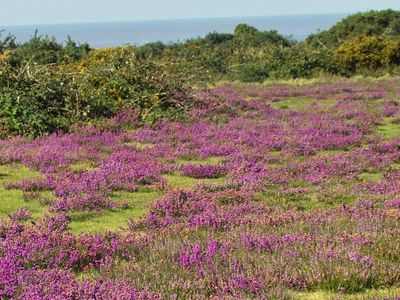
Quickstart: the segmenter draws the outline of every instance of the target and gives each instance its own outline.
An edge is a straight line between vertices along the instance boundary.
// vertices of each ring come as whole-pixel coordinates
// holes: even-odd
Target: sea
[[[145,21],[119,22],[87,23],[80,23],[45,25],[0,26],[0,30],[3,30],[2,36],[8,33],[13,34],[21,42],[28,40],[33,36],[36,30],[39,34],[54,37],[60,42],[65,41],[69,35],[72,39],[81,43],[86,42],[95,48],[111,47],[125,45],[142,45],[146,43],[160,41],[166,43],[181,42],[190,39],[204,36],[209,32],[232,33],[237,24],[245,23],[255,27],[261,30],[276,30],[282,34],[295,40],[303,40],[310,34],[327,29],[346,16],[342,14],[330,14],[328,15],[303,15],[281,16],[253,17],[207,18]]]

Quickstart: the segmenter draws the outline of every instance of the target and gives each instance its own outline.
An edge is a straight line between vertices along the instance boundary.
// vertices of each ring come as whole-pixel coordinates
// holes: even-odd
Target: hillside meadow
[[[4,299],[205,299],[395,299],[399,294],[400,153],[399,140],[400,125],[399,78],[377,80],[337,80],[330,82],[296,84],[227,84],[196,92],[195,102],[186,121],[163,121],[154,126],[131,128],[127,125],[137,116],[128,111],[115,116],[107,126],[86,125],[68,133],[57,133],[35,139],[19,137],[2,140],[0,145],[1,245],[0,292]]]
[[[19,44],[12,35],[0,38],[0,299],[58,300],[253,299],[376,299],[399,300],[400,294],[400,82],[398,75],[400,60],[400,12],[391,10],[355,14],[346,18],[328,30],[311,35],[304,41],[295,41],[274,31],[263,31],[240,23],[232,34],[216,33],[179,43],[95,49],[69,39],[62,44],[50,37],[35,33],[30,41]]]

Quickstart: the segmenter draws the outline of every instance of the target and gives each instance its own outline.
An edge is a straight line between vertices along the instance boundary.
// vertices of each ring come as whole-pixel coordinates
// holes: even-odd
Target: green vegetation
[[[391,10],[373,11],[365,13],[358,13],[344,19],[328,30],[312,35],[307,39],[307,43],[311,44],[314,46],[318,47],[322,46],[331,48],[340,45],[343,41],[364,35],[375,36],[389,36],[387,37],[398,36],[400,33],[400,15],[398,11]]]
[[[386,38],[378,36],[359,36],[341,44],[336,51],[336,58],[343,71],[352,74],[356,72],[367,71],[372,71],[383,68],[387,69],[400,63],[400,56],[399,52],[400,46],[400,41],[397,39]]]
[[[70,227],[74,233],[103,233],[109,231],[115,231],[125,227],[130,219],[138,219],[145,216],[153,202],[164,194],[160,191],[142,188],[135,192],[114,192],[111,199],[118,204],[118,208],[103,211],[77,212],[72,213]],[[49,201],[54,197],[51,192],[39,192],[30,194],[16,189],[7,189],[6,185],[10,183],[14,183],[37,178],[41,176],[39,172],[33,171],[21,165],[14,164],[10,165],[0,165],[0,217],[5,217],[17,211],[18,209],[25,208],[32,213],[33,219],[37,219],[48,213],[47,204],[44,200]],[[198,184],[223,184],[226,178],[210,179],[196,179],[176,174],[165,175],[168,185],[172,188],[192,188]],[[82,161],[74,164],[69,167],[73,172],[80,172],[93,168],[93,165],[89,162]],[[204,160],[191,160],[190,162],[195,162],[201,164],[216,164],[220,162],[220,157],[211,157]],[[186,160],[179,160],[178,163],[189,162]]]
[[[80,122],[98,123],[99,120],[132,111],[128,124],[136,125],[142,122],[153,123],[161,119],[176,119],[185,117],[185,112],[193,102],[191,88],[224,80],[248,82],[262,82],[266,80],[284,80],[319,77],[324,74],[330,76],[352,76],[357,74],[380,75],[388,73],[397,75],[400,63],[400,11],[384,10],[357,14],[346,18],[328,30],[311,36],[303,42],[294,41],[281,35],[275,31],[261,31],[246,24],[239,24],[232,34],[212,32],[202,38],[191,39],[182,43],[165,44],[157,42],[138,47],[120,47],[112,49],[92,49],[86,44],[78,44],[69,38],[63,45],[53,38],[35,33],[31,40],[18,44],[13,36],[0,37],[0,137],[15,134],[37,136],[61,130],[66,131],[71,130],[71,125]],[[127,121],[127,117],[117,119],[121,122]]]
[[[6,184],[16,182],[27,179],[37,178],[41,173],[34,172],[23,166],[17,165],[0,165],[0,217],[4,217],[13,213],[20,208],[25,208],[29,210],[35,218],[41,216],[45,209],[43,205],[36,199],[28,199],[24,197],[24,193],[20,190],[12,189],[6,189],[5,186]]]
[[[222,184],[225,182],[226,178],[209,179],[195,179],[190,177],[178,175],[179,174],[169,174],[164,176],[171,188],[191,188],[199,184]]]
[[[71,63],[43,64],[50,61],[53,54],[45,53],[41,57],[37,56],[36,46],[38,42],[42,47],[62,55],[56,51],[68,52],[71,57],[75,57],[71,41],[63,48],[57,48],[52,46],[54,42],[37,36],[14,51],[1,62],[0,83],[0,134],[4,135],[15,134],[37,136],[60,130],[69,130],[73,124],[82,121],[89,121],[112,116],[122,111],[126,116],[119,122],[128,121],[134,124],[135,119],[150,122],[163,117],[180,117],[190,97],[181,80],[175,76],[169,75],[164,68],[149,61],[140,61],[136,59],[132,48],[109,49],[94,51],[77,61]],[[24,52],[23,57],[19,60],[21,48],[33,55],[29,59],[25,64],[28,54]],[[132,111],[130,119],[126,112]]]
[[[377,299],[390,299],[397,296],[400,292],[400,289],[394,289],[370,290],[362,293],[351,295],[344,295],[346,294],[339,295],[334,293],[320,292],[293,293],[293,298],[299,300],[325,300],[330,299],[354,300]]]
[[[400,124],[398,124],[397,120],[392,118],[386,118],[385,117],[384,122],[377,127],[378,132],[384,137],[388,139],[398,137],[400,136]]]
[[[72,221],[70,225],[71,230],[75,233],[99,233],[118,230],[127,226],[129,220],[133,218],[137,219],[141,217],[145,216],[154,200],[161,196],[161,192],[151,191],[139,191],[134,193],[122,192],[114,193],[113,200],[122,203],[126,206],[118,209],[114,209],[100,212],[76,212],[71,215]]]

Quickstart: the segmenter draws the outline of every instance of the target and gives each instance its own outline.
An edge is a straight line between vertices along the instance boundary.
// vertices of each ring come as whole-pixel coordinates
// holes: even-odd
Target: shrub
[[[36,31],[33,37],[28,41],[19,45],[15,45],[15,38],[13,41],[15,50],[11,52],[9,59],[9,63],[15,67],[29,63],[42,64],[54,64],[71,61],[75,61],[81,59],[89,53],[90,49],[88,44],[79,45],[69,37],[68,38],[64,46],[56,41],[53,37],[39,35],[37,31]]]
[[[234,37],[234,35],[227,33],[222,33],[212,32],[208,34],[204,38],[206,42],[212,45],[216,45],[223,44],[223,43],[231,41]]]
[[[392,65],[399,64],[400,60],[399,49],[400,49],[400,45],[399,41],[387,38],[375,36],[361,36],[343,43],[336,49],[336,58],[340,66],[345,70],[350,73],[362,70],[374,70]]]
[[[315,47],[321,47],[321,45],[331,48],[337,47],[344,41],[365,35],[370,36],[395,36],[400,34],[400,11],[388,10],[376,11],[372,11],[364,13],[359,13],[349,16],[338,23],[328,30],[312,35],[307,38],[307,43]]]
[[[160,57],[163,53],[163,52],[166,47],[163,42],[154,42],[152,43],[148,43],[140,47],[136,48],[135,53],[137,57],[143,59],[147,59],[155,57]]]
[[[137,60],[130,48],[117,48],[119,49],[95,51],[79,63],[52,65],[38,65],[29,63],[20,67],[16,67],[4,61],[0,77],[0,116],[1,132],[5,132],[24,135],[37,136],[60,130],[68,130],[73,123],[80,121],[87,121],[105,117],[110,117],[122,110],[133,109],[138,112],[140,118],[146,122],[154,122],[163,117],[174,118],[180,118],[189,104],[190,94],[184,83],[184,78],[167,74],[165,67],[146,61]],[[69,49],[75,48],[70,40]]]
[[[254,63],[249,63],[245,64],[242,64],[235,68],[234,73],[235,73],[232,78],[238,80],[242,82],[262,82],[266,80],[269,76],[269,71],[267,66],[265,65],[258,64]]]
[[[137,109],[140,113],[141,120],[152,122],[164,116],[173,117],[177,117],[181,116],[189,102],[190,97],[186,86],[182,77],[170,74],[166,71],[166,67],[146,60],[140,60],[135,58],[135,53],[133,48],[124,48],[97,51],[82,64],[87,66],[78,76],[78,87],[81,98],[93,105],[87,113],[90,118],[98,116],[110,116],[120,110],[127,107]],[[100,60],[101,64],[95,63]]]
[[[36,136],[61,129],[67,129],[70,124],[75,120],[74,115],[73,101],[70,96],[73,94],[73,86],[71,78],[65,74],[58,73],[51,68],[41,69],[34,66],[23,70],[16,70],[15,72],[11,66],[6,66],[0,74],[0,118],[4,122],[8,132],[24,135],[32,136]]]
[[[277,47],[273,49],[271,57],[269,61],[270,71],[270,76],[278,79],[282,78],[287,79],[310,77],[317,75],[322,72],[325,73],[334,73],[338,72],[335,62],[332,57],[332,52],[328,49],[314,49],[304,44],[300,44],[287,48]]]
[[[16,37],[10,34],[9,34],[3,39],[0,39],[0,52],[1,54],[7,50],[14,49],[17,47],[16,41]],[[2,31],[0,31],[0,38],[1,38],[1,35]]]
[[[240,24],[236,26],[234,33],[234,42],[240,46],[248,47],[251,46],[259,46],[263,44],[269,44],[286,46],[290,46],[291,42],[286,38],[281,35],[275,30],[267,31],[260,31],[253,27],[246,24]]]

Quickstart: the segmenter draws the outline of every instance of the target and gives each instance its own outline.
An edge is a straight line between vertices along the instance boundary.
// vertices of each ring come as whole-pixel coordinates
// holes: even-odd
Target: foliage
[[[70,95],[73,95],[75,89],[71,77],[58,73],[54,68],[40,68],[35,66],[31,66],[23,69],[15,69],[8,65],[2,67],[0,75],[0,116],[9,132],[24,135],[35,136],[61,129],[67,129],[70,124],[77,120],[74,118],[76,105]]]
[[[235,27],[234,33],[234,42],[242,46],[259,46],[265,44],[269,44],[285,46],[290,46],[290,41],[281,35],[277,31],[271,30],[273,31],[260,31],[253,27],[246,24],[240,24]]]
[[[16,39],[13,35],[9,34],[6,37],[0,40],[0,54],[7,50],[15,49],[17,46]],[[1,35],[2,31],[0,31],[0,37],[1,39]]]
[[[77,60],[81,59],[89,53],[90,49],[88,44],[79,45],[68,37],[65,46],[59,43],[53,38],[46,36],[42,36],[36,31],[32,38],[28,41],[18,45],[11,53],[8,60],[11,65],[15,67],[29,63],[42,64],[42,65],[49,64],[54,64]]]
[[[270,58],[269,65],[271,70],[270,75],[271,77],[279,79],[283,78],[287,79],[300,78],[308,78],[313,76],[317,76],[321,73],[338,73],[336,63],[333,58],[332,53],[329,49],[314,49],[304,44],[299,44],[289,48],[284,48],[280,47],[273,50],[271,60]]]
[[[148,43],[136,49],[135,53],[138,58],[145,59],[150,59],[160,57],[163,53],[164,49],[167,47],[164,43],[160,42],[151,42],[153,43]]]
[[[397,73],[400,62],[399,40],[400,22],[399,11],[385,10],[357,14],[344,19],[329,30],[311,36],[304,42],[296,42],[274,31],[263,31],[246,24],[238,24],[233,33],[222,33],[212,32],[202,38],[191,39],[184,42],[167,44],[156,42],[137,47],[119,47],[111,49],[92,49],[86,44],[78,44],[70,38],[63,44],[48,36],[42,36],[37,33],[27,42],[19,43],[10,35],[0,41],[0,63],[2,67],[0,75],[0,135],[18,134],[36,136],[61,130],[68,131],[73,123],[82,122],[101,123],[102,118],[112,118],[122,111],[133,111],[140,122],[154,123],[161,119],[182,119],[193,104],[191,87],[197,88],[222,80],[236,80],[244,82],[262,82],[268,79],[292,79],[317,77],[322,74],[348,76],[359,74],[377,75],[388,72]]]
[[[225,43],[231,41],[234,37],[234,35],[227,33],[222,33],[212,32],[208,34],[204,38],[206,42],[212,45],[216,45]]]
[[[136,58],[134,48],[126,48],[99,50],[94,51],[87,59],[82,62],[83,68],[78,76],[79,80],[78,88],[82,98],[91,103],[95,103],[96,107],[86,114],[92,118],[101,115],[110,115],[125,107],[130,107],[138,110],[142,119],[151,122],[156,120],[163,116],[178,116],[183,113],[190,98],[188,90],[183,84],[184,80],[179,75],[168,74],[165,66],[153,63],[148,60],[141,60]]]
[[[389,9],[387,10],[375,11],[371,11],[363,13],[358,13],[350,16],[344,19],[328,30],[312,35],[307,38],[307,43],[308,43],[316,47],[330,47],[328,48],[336,47],[341,43],[348,39],[352,39],[358,36],[364,35],[371,36],[400,36],[400,12]]]
[[[348,72],[353,73],[364,69],[369,71],[400,64],[400,41],[383,37],[373,36],[361,36],[343,43],[336,49],[336,58],[341,67]]]
[[[7,62],[3,63],[3,68],[0,74],[0,118],[9,133],[36,136],[59,130],[68,130],[71,125],[79,121],[92,120],[104,117],[111,117],[119,111],[129,108],[137,110],[144,121],[152,122],[163,117],[179,117],[183,112],[190,97],[180,78],[167,75],[165,68],[147,61],[142,62],[136,59],[132,51],[128,49],[121,48],[116,50],[107,50],[95,51],[78,63],[42,66],[29,63],[18,68]],[[73,41],[69,41],[65,49],[75,49]]]

